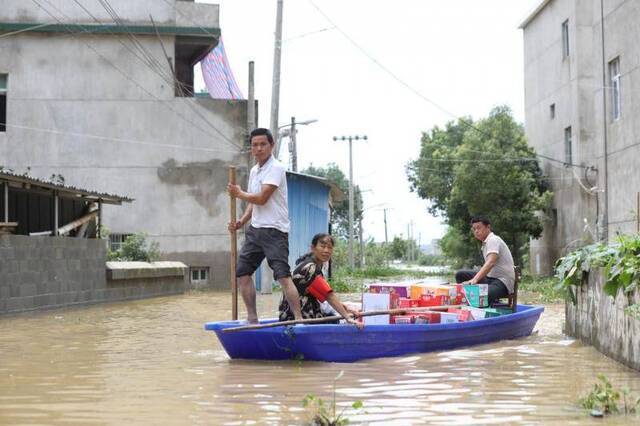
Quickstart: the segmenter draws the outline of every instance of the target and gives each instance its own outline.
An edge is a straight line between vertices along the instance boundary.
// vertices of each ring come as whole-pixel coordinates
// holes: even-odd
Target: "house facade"
[[[524,40],[525,106],[525,129],[528,140],[540,156],[541,165],[555,194],[552,208],[544,213],[545,227],[542,237],[531,242],[530,260],[532,273],[546,275],[552,273],[555,260],[569,251],[592,241],[605,240],[612,241],[617,234],[630,234],[638,231],[639,211],[640,171],[637,166],[640,158],[640,39],[640,2],[619,0],[544,0],[521,24]]]
[[[246,149],[247,129],[247,101],[214,99],[193,95],[194,66],[219,42],[219,6],[176,0],[112,0],[108,2],[55,0],[41,1],[3,0],[0,10],[0,167],[39,178],[52,179],[74,186],[96,188],[134,198],[135,202],[116,208],[105,205],[102,218],[116,248],[130,233],[145,232],[150,240],[157,241],[165,258],[189,264],[193,284],[224,288],[229,282],[228,196],[225,191],[229,164],[238,166],[240,183],[245,181],[250,159]]]

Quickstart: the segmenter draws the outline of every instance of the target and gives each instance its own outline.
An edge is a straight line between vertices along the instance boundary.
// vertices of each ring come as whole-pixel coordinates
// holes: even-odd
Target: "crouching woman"
[[[342,304],[325,279],[322,272],[322,267],[324,263],[329,261],[333,253],[334,245],[334,240],[331,235],[324,233],[314,235],[311,244],[311,251],[298,259],[292,275],[293,282],[299,294],[303,319],[320,318],[325,316],[321,307],[321,302],[327,301],[331,307],[349,323],[356,325],[361,328],[362,324],[356,321],[353,316],[358,313]],[[279,321],[293,320],[294,316],[286,299],[283,297],[279,307]]]

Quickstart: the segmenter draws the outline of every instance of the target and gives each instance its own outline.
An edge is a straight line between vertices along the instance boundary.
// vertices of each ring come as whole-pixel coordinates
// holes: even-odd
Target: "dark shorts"
[[[266,256],[270,268],[273,270],[274,278],[277,280],[281,278],[290,277],[291,273],[288,261],[289,252],[288,245],[288,234],[274,228],[255,228],[250,225],[245,234],[245,240],[238,257],[236,272],[237,277],[252,275]]]

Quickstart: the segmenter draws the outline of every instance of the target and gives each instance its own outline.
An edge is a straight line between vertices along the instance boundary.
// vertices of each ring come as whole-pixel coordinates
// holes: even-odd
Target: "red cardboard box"
[[[458,305],[462,305],[467,304],[467,302],[463,289],[463,285],[461,284],[457,284],[455,285],[456,289],[456,296],[454,304]]]
[[[421,307],[440,306],[445,306],[450,304],[450,297],[442,295],[435,296],[431,295],[425,295],[423,294],[418,301],[418,305]]]
[[[440,313],[436,312],[424,312],[426,313],[421,313],[416,316],[423,318],[427,320],[429,324],[440,323]]]
[[[390,324],[412,324],[413,322],[413,316],[411,315],[392,315],[390,319]]]
[[[398,308],[410,308],[419,307],[419,301],[414,299],[404,298],[400,297],[398,301]]]
[[[458,318],[459,323],[460,322],[464,322],[472,320],[472,316],[470,310],[456,309],[451,308],[447,310],[450,313],[456,313]]]

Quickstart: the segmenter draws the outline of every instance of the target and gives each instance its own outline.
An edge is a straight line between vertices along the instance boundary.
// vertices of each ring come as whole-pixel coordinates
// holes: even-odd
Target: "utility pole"
[[[406,248],[406,252],[407,262],[410,262],[411,257],[410,252],[411,254],[410,237],[410,226],[411,225],[407,224],[407,231]]]
[[[357,136],[349,136],[333,137],[334,141],[340,140],[349,142],[349,260],[350,268],[353,270],[355,266],[354,261],[353,241],[354,221],[354,204],[353,181],[353,173],[352,150],[352,140],[367,140],[367,135],[361,136],[355,135]]]
[[[275,36],[274,55],[272,85],[271,107],[270,126],[272,135],[277,146],[276,152],[278,152],[279,145],[278,128],[279,98],[280,90],[280,69],[281,61],[282,39],[282,26],[283,4],[283,0],[277,0],[277,10]]]
[[[360,267],[364,269],[365,263],[365,246],[363,232],[362,221],[362,217],[359,221],[359,225],[360,245]]]
[[[384,213],[384,217],[385,235],[385,244],[388,244],[388,238],[387,221],[387,214],[386,216],[387,208],[383,209]]]
[[[608,85],[606,74],[606,67],[607,59],[605,48],[604,6],[604,1],[600,0],[601,35],[602,67],[602,88],[603,123],[603,159],[604,165],[603,169],[604,173],[603,179],[604,187],[604,197],[602,219],[603,217],[603,231],[601,239],[605,244],[608,242],[609,230],[609,204],[608,169],[608,136],[607,129],[608,125],[607,104],[607,90],[605,89]]]
[[[247,118],[247,128],[249,133],[256,128],[255,115],[255,91],[254,68],[254,61],[249,61],[248,84],[248,95]]]
[[[293,173],[298,171],[297,164],[297,150],[296,131],[296,127],[295,117],[291,117],[290,140],[290,149],[291,165]]]

